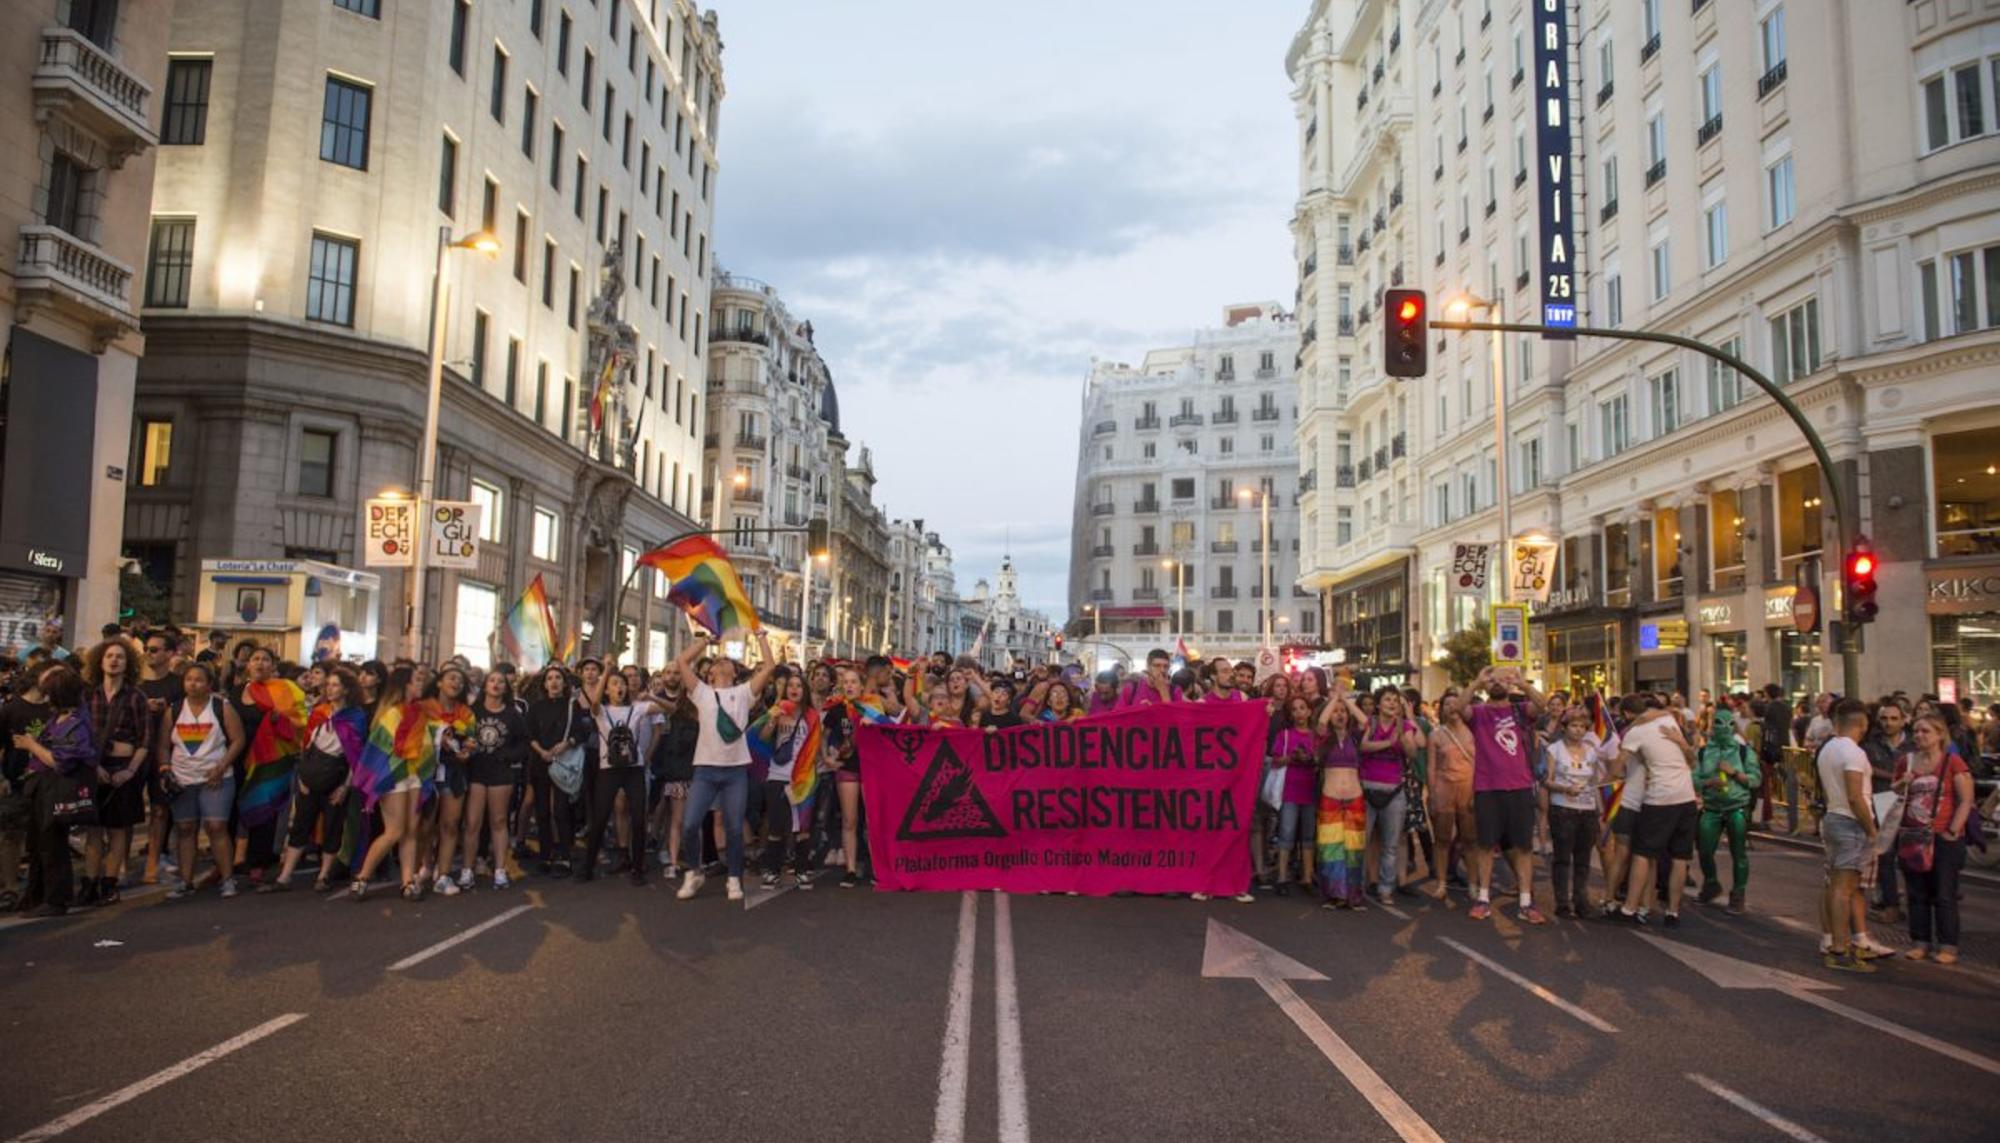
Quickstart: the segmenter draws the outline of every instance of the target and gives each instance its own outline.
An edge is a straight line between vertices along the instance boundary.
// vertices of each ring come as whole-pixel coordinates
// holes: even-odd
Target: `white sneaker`
[[[458,884],[461,889],[468,890],[473,889],[475,884],[475,870],[469,866],[461,869],[458,879]]]
[[[239,895],[239,886],[236,878],[232,877],[223,880],[220,885],[219,894],[224,899],[233,898]]]
[[[1819,939],[1819,949],[1822,954],[1830,953],[1832,949],[1832,939],[1830,935],[1823,933]]]
[[[1205,902],[1211,899],[1210,895],[1204,892],[1196,892],[1189,895],[1190,899],[1197,902]]]
[[[680,900],[692,899],[699,892],[706,880],[705,874],[691,869],[684,874],[681,886],[676,892],[676,898]]]
[[[492,887],[497,890],[507,888],[511,885],[511,881],[504,869],[499,869],[494,872],[492,880]]]
[[[1895,951],[1888,946],[1876,941],[1871,934],[1864,934],[1854,939],[1853,943],[1860,949],[1883,956],[1891,955]]]
[[[460,891],[459,886],[447,876],[439,876],[433,886],[433,891],[442,896],[456,896]]]
[[[745,897],[741,877],[730,876],[726,882],[726,891],[727,899],[731,901],[741,901]]]

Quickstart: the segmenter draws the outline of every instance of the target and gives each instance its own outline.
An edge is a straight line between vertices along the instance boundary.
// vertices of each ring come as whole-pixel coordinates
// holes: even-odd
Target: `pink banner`
[[[1246,889],[1250,873],[1248,844],[1268,719],[1262,702],[1168,704],[1130,709],[1064,723],[1034,723],[1002,731],[864,725],[857,737],[869,840],[878,885],[889,890],[999,889],[1011,892],[1072,891],[1082,894],[1196,892],[1230,896]]]

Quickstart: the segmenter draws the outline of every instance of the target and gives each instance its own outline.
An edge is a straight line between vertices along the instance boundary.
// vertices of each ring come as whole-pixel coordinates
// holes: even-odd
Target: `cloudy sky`
[[[954,549],[962,591],[1013,553],[1028,603],[1064,618],[1080,395],[1092,356],[1135,362],[1146,348],[1178,344],[1230,302],[1291,298],[1294,281],[1287,224],[1296,190],[1295,144],[1283,54],[1310,6],[1305,0],[1021,0],[1005,5],[918,0],[714,0],[726,53],[716,251],[725,268],[774,284],[795,314],[810,319],[839,391],[846,435],[874,449],[879,501],[893,517],[921,518]]]

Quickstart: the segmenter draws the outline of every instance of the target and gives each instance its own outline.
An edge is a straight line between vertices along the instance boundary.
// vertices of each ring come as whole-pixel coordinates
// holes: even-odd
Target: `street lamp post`
[[[1499,600],[1504,603],[1512,601],[1513,533],[1511,515],[1511,494],[1504,368],[1504,344],[1502,332],[1497,329],[1491,331],[1491,376],[1496,443],[1495,498],[1498,511],[1498,527],[1501,550]],[[1463,320],[1471,311],[1488,311],[1495,322],[1502,320],[1501,304],[1466,294],[1447,303],[1446,314]]]
[[[1174,623],[1177,647],[1184,643],[1186,614],[1185,609],[1185,563],[1171,559],[1164,559],[1162,566],[1174,573],[1177,603]]]
[[[409,632],[415,658],[423,662],[426,558],[427,554],[427,517],[433,499],[444,352],[446,292],[443,275],[447,250],[470,249],[491,255],[500,249],[499,241],[491,232],[482,230],[462,239],[452,240],[449,225],[438,228],[429,312],[426,415],[421,448],[415,518],[417,532],[413,543]]]

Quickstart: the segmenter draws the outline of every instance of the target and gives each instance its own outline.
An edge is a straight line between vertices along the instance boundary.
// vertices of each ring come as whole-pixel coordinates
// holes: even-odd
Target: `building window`
[[[353,306],[357,275],[359,243],[318,233],[312,236],[305,318],[309,320],[351,327],[354,323]]]
[[[496,232],[499,187],[495,180],[489,177],[484,179],[481,210],[481,230],[491,235]]]
[[[112,50],[118,14],[118,0],[69,0],[68,27],[107,51]]]
[[[379,0],[334,0],[334,6],[369,18],[379,19]]]
[[[1772,352],[1771,378],[1778,384],[1786,384],[1809,376],[1819,368],[1821,352],[1817,300],[1812,298],[1770,320]]]
[[[513,273],[517,281],[526,284],[527,280],[530,254],[529,243],[531,228],[531,216],[525,211],[517,210],[513,255]]]
[[[173,426],[169,419],[149,419],[141,422],[140,433],[140,461],[138,467],[138,484],[143,487],[156,487],[165,482],[171,461]]]
[[[565,8],[559,15],[556,60],[557,71],[561,75],[567,77],[569,69],[569,57],[573,20]]]
[[[1975,60],[1939,73],[1921,81],[1926,150],[1935,150],[1985,134],[1992,128],[1986,86],[1986,65],[1981,61]]]
[[[2000,481],[1993,477],[1992,438],[1990,429],[1938,434],[1930,439],[1937,555],[1941,557],[1963,555],[1989,555],[2000,547]]]
[[[508,343],[504,379],[503,397],[510,408],[518,408],[518,386],[521,343],[518,338],[509,338]]]
[[[1712,62],[1698,76],[1700,123],[1705,133],[1713,129],[1707,125],[1720,122],[1723,112],[1720,64]],[[1714,137],[1708,134],[1701,141]]]
[[[1787,62],[1787,54],[1784,8],[1781,4],[1776,6],[1760,20],[1759,30],[1760,36],[1761,60],[1766,75]]]
[[[539,101],[539,95],[533,87],[525,87],[524,91],[520,141],[521,153],[532,161],[534,157]]]
[[[553,511],[538,508],[533,513],[531,529],[531,557],[549,563],[557,560],[560,551],[559,518]]]
[[[1599,403],[1598,407],[1600,418],[1600,442],[1603,458],[1607,459],[1625,451],[1630,445],[1627,397],[1621,393]]]
[[[149,244],[146,283],[145,306],[158,308],[187,308],[188,302],[195,221],[191,219],[154,219]]]
[[[475,310],[473,325],[470,364],[470,381],[476,387],[482,387],[486,374],[490,322],[489,315],[483,310]]]
[[[571,330],[577,329],[580,285],[580,270],[573,262],[569,269],[568,280],[566,322]]]
[[[1622,278],[1615,271],[1606,277],[1606,313],[1609,324],[1615,327],[1623,324]]]
[[[462,578],[457,582],[453,630],[453,652],[474,666],[483,669],[490,666],[492,637],[497,630],[500,616],[497,589]]]
[[[371,90],[366,86],[329,76],[325,88],[320,156],[321,160],[366,171],[368,161]]]
[[[504,533],[502,513],[504,506],[504,495],[498,487],[475,479],[471,482],[469,500],[480,508],[479,539],[488,542],[498,542]]]
[[[448,47],[448,59],[451,69],[461,78],[465,77],[467,36],[470,12],[470,0],[453,0]]]
[[[174,59],[169,61],[160,139],[162,145],[199,145],[204,144],[212,61],[207,59]]]
[[[493,52],[491,84],[489,103],[489,113],[496,122],[504,123],[507,73],[509,57],[505,50],[496,43]]]
[[[1647,181],[1648,187],[1658,181],[1667,159],[1667,137],[1664,110],[1652,110],[1647,117],[1647,160],[1648,164]]]
[[[555,288],[555,279],[557,255],[557,242],[552,238],[545,238],[542,277],[541,300],[544,307],[552,310]]]
[[[1682,411],[1677,369],[1670,369],[1648,380],[1653,429],[1655,437],[1668,435],[1679,428],[1682,420]]]
[[[1743,395],[1741,375],[1735,370],[1712,358],[1704,358],[1709,413],[1718,413],[1728,410],[1741,402]],[[1731,356],[1741,356],[1741,339],[1733,337],[1719,343],[1718,348]]]
[[[1766,167],[1767,229],[1775,229],[1789,223],[1795,215],[1795,191],[1793,161],[1791,154],[1786,154]]]
[[[449,218],[456,219],[455,189],[458,143],[447,133],[441,137],[440,167],[437,204],[439,211]]]
[[[586,218],[585,200],[589,166],[588,160],[580,154],[575,157],[575,169],[572,199],[573,212],[578,221]]]
[[[50,158],[43,222],[88,241],[86,202],[94,174],[68,153],[58,150]]]
[[[1670,241],[1663,237],[1651,247],[1649,252],[1651,289],[1650,301],[1659,302],[1665,299],[1670,291],[1671,279]]]
[[[1704,209],[1704,238],[1705,268],[1713,270],[1726,260],[1728,253],[1728,234],[1726,201],[1717,200]]]
[[[298,471],[298,495],[322,498],[333,498],[337,436],[334,432],[307,429],[301,432]]]

